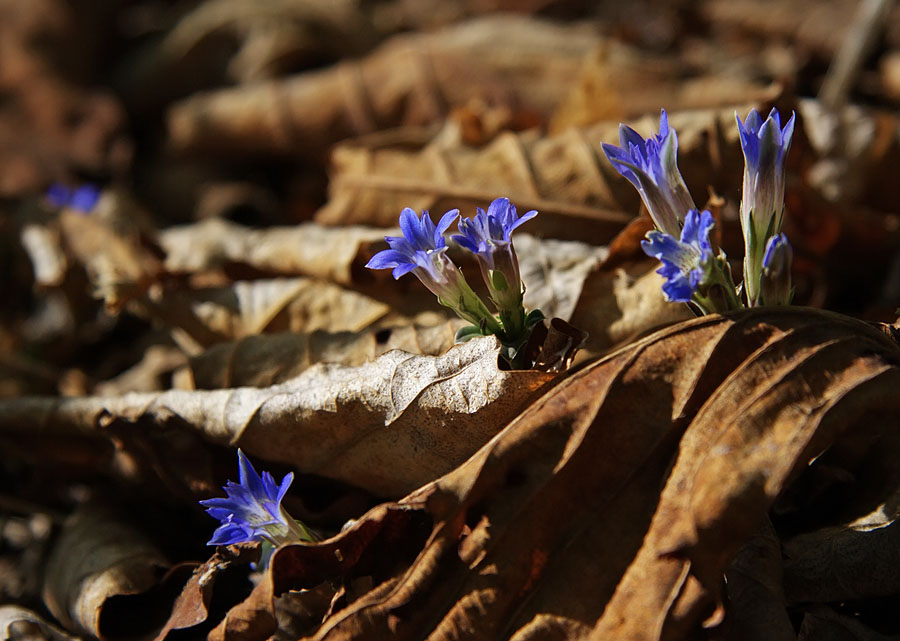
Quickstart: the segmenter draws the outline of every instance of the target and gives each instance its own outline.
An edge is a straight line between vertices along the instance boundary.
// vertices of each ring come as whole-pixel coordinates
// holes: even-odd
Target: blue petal
[[[414,246],[418,245],[417,241],[419,237],[420,221],[414,210],[407,207],[402,210],[400,216],[399,223],[404,239]]]
[[[459,209],[451,209],[443,215],[438,224],[434,233],[435,250],[445,246],[445,242],[443,235],[449,227],[452,222],[459,216]]]
[[[91,185],[85,185],[76,189],[72,195],[69,202],[69,206],[79,211],[86,213],[90,213],[94,208],[100,197],[100,191],[95,187]]]
[[[367,263],[365,267],[372,269],[381,269],[392,268],[409,261],[406,255],[394,249],[388,249],[377,252]]]
[[[669,277],[662,287],[662,290],[667,301],[672,302],[690,302],[697,285],[691,283],[691,279],[679,271],[677,276],[673,277]],[[658,270],[659,274],[663,270]]]
[[[71,198],[72,192],[70,188],[60,183],[52,183],[45,193],[45,196],[50,203],[51,204],[57,207],[63,207],[67,206]]]
[[[247,489],[252,495],[257,497],[264,496],[264,486],[261,479],[250,462],[240,449],[238,449],[239,469],[239,485]]]
[[[538,215],[538,210],[531,210],[527,212],[514,222],[510,228],[510,232],[518,227],[523,223],[533,218]]]
[[[406,262],[397,265],[392,271],[392,275],[395,280],[399,279],[402,276],[414,270],[417,266],[414,262]]]

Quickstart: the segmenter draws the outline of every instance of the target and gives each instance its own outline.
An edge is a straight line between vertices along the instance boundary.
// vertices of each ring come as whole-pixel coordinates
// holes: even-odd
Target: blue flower
[[[646,240],[641,241],[641,247],[646,254],[660,260],[664,265],[656,272],[667,278],[662,288],[666,299],[671,302],[686,302],[691,301],[697,289],[707,281],[714,264],[714,256],[709,237],[714,221],[712,214],[704,210],[701,214],[696,209],[688,211],[679,239],[660,231],[649,231]]]
[[[51,205],[61,208],[66,207],[85,213],[90,213],[96,205],[100,197],[100,191],[95,185],[83,185],[74,189],[60,183],[53,183],[45,193],[45,197]]]
[[[654,222],[657,229],[674,237],[678,237],[684,217],[688,211],[696,208],[677,166],[677,135],[674,129],[669,128],[666,111],[661,110],[659,133],[645,140],[633,129],[623,124],[619,126],[620,148],[606,142],[602,146],[605,154],[615,169],[631,182],[638,191]]]
[[[480,208],[476,208],[476,215],[470,219],[462,219],[459,223],[458,227],[460,234],[452,236],[453,240],[462,247],[474,253],[488,265],[490,269],[494,269],[494,257],[496,253],[506,251],[510,244],[512,231],[538,214],[537,210],[531,210],[519,218],[515,206],[511,204],[508,198],[498,198],[489,205],[487,212]]]
[[[763,304],[768,305],[789,305],[792,296],[791,267],[793,252],[785,234],[779,233],[768,240],[762,263],[762,274],[760,290],[760,297]]]
[[[302,540],[311,540],[310,533],[300,524],[289,516],[280,504],[293,480],[293,473],[288,473],[278,485],[271,474],[265,471],[260,476],[239,448],[238,452],[239,472],[239,483],[228,481],[224,489],[228,498],[214,498],[200,501],[207,509],[208,514],[222,523],[216,530],[207,545],[226,545],[254,541],[268,541],[276,546]]]
[[[750,303],[755,304],[758,298],[762,258],[768,239],[781,231],[784,205],[784,162],[791,145],[795,119],[794,114],[782,128],[780,115],[774,108],[764,122],[756,109],[750,111],[744,123],[736,116],[745,163],[740,215],[745,244],[745,286]]]
[[[371,269],[393,269],[392,274],[395,279],[411,272],[433,293],[437,296],[440,303],[454,309],[458,315],[479,327],[486,327],[493,333],[499,333],[499,325],[484,304],[467,283],[462,273],[446,254],[447,248],[443,234],[459,213],[458,208],[445,212],[436,227],[426,210],[422,212],[421,220],[411,208],[403,208],[399,222],[403,237],[384,237],[390,248],[376,253],[365,266]]]

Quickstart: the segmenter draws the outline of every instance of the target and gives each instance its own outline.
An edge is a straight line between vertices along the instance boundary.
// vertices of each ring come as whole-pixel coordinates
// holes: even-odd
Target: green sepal
[[[525,326],[526,330],[531,330],[534,326],[543,321],[545,317],[541,310],[537,309],[529,311],[525,318]]]
[[[455,343],[463,343],[473,338],[485,335],[481,327],[474,325],[467,325],[458,330],[455,335]]]
[[[491,288],[495,291],[500,292],[506,292],[509,288],[509,284],[501,270],[490,270]]]

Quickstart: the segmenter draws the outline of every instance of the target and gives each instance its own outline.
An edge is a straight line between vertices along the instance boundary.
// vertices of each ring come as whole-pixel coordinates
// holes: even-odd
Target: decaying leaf
[[[757,529],[777,494],[841,433],[872,424],[895,431],[900,401],[895,391],[900,379],[900,348],[876,329],[846,317],[804,309],[772,308],[696,319],[658,331],[573,374],[544,396],[461,466],[403,500],[412,507],[424,505],[436,524],[414,563],[395,580],[360,597],[324,622],[315,639],[424,638],[486,639],[490,638],[693,639],[701,624],[714,625],[721,618],[723,574],[743,542]]]
[[[158,623],[154,618],[166,612],[169,603],[158,604],[155,610],[147,600],[140,600],[140,596],[156,585],[168,564],[162,554],[142,533],[120,518],[109,508],[93,505],[75,512],[67,523],[49,558],[44,590],[44,602],[55,617],[67,627],[93,637],[103,638],[120,635],[127,630],[131,635],[139,630],[150,633]],[[140,621],[130,618],[123,621],[122,614],[135,611],[144,613]],[[131,605],[127,597],[139,600]]]
[[[439,357],[411,355],[396,349],[358,367],[318,364],[286,383],[264,388],[244,388],[191,391],[176,390],[150,394],[135,393],[118,397],[30,398],[0,401],[0,432],[8,438],[24,429],[45,434],[90,434],[122,424],[130,429],[115,430],[116,436],[127,440],[135,422],[157,431],[164,426],[188,426],[214,441],[242,447],[248,454],[293,464],[301,471],[341,480],[383,496],[399,496],[454,468],[501,429],[556,376],[538,371],[503,371],[498,368],[499,345],[495,337],[481,337],[455,347]]]
[[[236,640],[260,638],[275,631],[276,597],[284,597],[286,593],[303,606],[302,615],[291,620],[298,634],[312,634],[335,607],[334,601],[346,600],[353,589],[354,578],[365,578],[368,585],[381,585],[413,560],[416,552],[424,543],[431,527],[430,520],[420,509],[392,504],[383,504],[375,508],[334,537],[315,545],[300,544],[283,547],[273,555],[266,574],[248,598],[232,610],[210,635],[213,640]]]
[[[324,227],[311,223],[288,227],[278,227],[256,230],[219,219],[208,219],[195,224],[170,228],[159,233],[159,242],[166,252],[165,267],[173,273],[189,273],[224,267],[228,262],[244,264],[264,272],[285,275],[300,275],[317,278],[344,285],[352,283],[351,269],[357,256],[364,252],[371,255],[376,245],[380,248],[385,235],[399,235],[399,231],[360,227]]]
[[[732,73],[713,74],[707,69],[692,69],[681,59],[670,56],[648,54],[616,42],[604,42],[588,55],[575,87],[562,102],[553,119],[551,131],[560,132],[571,126],[586,126],[602,120],[627,120],[658,111],[661,106],[672,112],[694,109],[722,107],[757,102],[769,102],[776,99],[780,91],[777,86],[767,87],[752,79]]]
[[[283,333],[248,336],[241,340],[218,344],[190,359],[191,388],[210,389],[250,386],[263,387],[287,381],[318,363],[334,363],[349,366],[359,366],[392,349],[398,349],[414,354],[439,356],[455,345],[455,333],[466,323],[458,318],[432,327],[410,326],[372,330],[361,333],[317,331],[310,333]]]
[[[619,267],[597,269],[588,275],[585,281],[576,306],[570,318],[570,322],[588,333],[585,349],[588,353],[597,354],[633,338],[642,333],[654,328],[693,317],[688,306],[665,301],[661,290],[663,279],[655,272],[659,265],[657,261],[644,260]]]
[[[213,344],[205,337],[212,336],[214,342],[274,331],[310,332],[322,329],[333,331],[360,331],[386,315],[390,311],[387,305],[361,294],[324,281],[307,278],[280,278],[237,282],[221,287],[187,290],[164,291],[159,300],[153,301],[153,309],[158,309],[173,321],[191,321],[172,323],[187,332],[204,347]],[[204,331],[199,334],[192,330],[198,321]]]
[[[900,561],[900,545],[898,541],[900,526],[897,521],[892,520],[875,526],[870,525],[833,527],[792,537],[784,542],[785,568],[785,588],[789,603],[850,601],[896,594],[900,586],[900,581],[893,570]]]
[[[76,637],[68,634],[46,621],[36,613],[20,606],[14,605],[1,605],[0,610],[0,634],[6,639],[24,640],[29,639],[48,641],[75,641]]]
[[[520,16],[506,15],[476,19],[431,34],[397,35],[364,59],[278,81],[262,83],[195,96],[174,105],[169,112],[169,135],[173,145],[182,150],[317,155],[342,138],[399,125],[434,124],[444,119],[450,107],[464,105],[470,98],[487,97],[493,102],[515,105],[548,114],[577,73],[583,55],[596,43],[591,25],[567,26]]]
[[[529,223],[528,231],[543,236],[605,244],[632,218],[631,212],[637,212],[639,199],[633,187],[606,161],[601,148],[603,141],[618,144],[618,121],[606,121],[581,131],[573,129],[554,136],[538,137],[532,132],[500,135],[486,147],[475,149],[465,146],[430,146],[418,151],[347,144],[337,147],[333,154],[329,202],[315,215],[318,223],[393,226],[402,207],[442,212],[457,207],[467,217],[500,195],[508,196],[522,212],[535,208],[542,214]],[[678,130],[680,167],[690,189],[699,198],[711,185],[721,193],[730,193],[739,179],[743,162],[734,121],[735,108],[743,114],[756,104],[718,110],[670,113],[670,124]],[[658,115],[653,115],[628,123],[644,136],[658,129]]]
[[[231,546],[219,546],[208,561],[196,567],[176,600],[167,621],[157,635],[155,640],[162,641],[172,630],[181,630],[193,627],[206,621],[209,613],[218,577],[234,566],[240,566],[259,560],[259,544],[243,544]]]
[[[727,597],[726,619],[723,625],[723,637],[729,641],[796,641],[796,636],[787,612],[783,584],[783,577],[780,540],[772,524],[767,517],[762,525],[740,549],[726,571]]]

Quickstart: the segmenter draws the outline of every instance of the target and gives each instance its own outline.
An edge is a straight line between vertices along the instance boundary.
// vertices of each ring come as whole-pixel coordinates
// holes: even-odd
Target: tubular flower
[[[666,299],[671,302],[690,302],[699,288],[708,279],[715,259],[708,235],[715,223],[712,214],[705,210],[701,213],[694,209],[688,212],[680,236],[680,240],[666,233],[658,231],[648,231],[647,240],[641,241],[641,247],[646,254],[660,260],[663,265],[657,272],[667,279],[662,288]]]
[[[315,540],[312,534],[290,516],[280,504],[293,480],[293,473],[288,473],[278,485],[271,474],[265,471],[260,476],[239,448],[238,452],[239,474],[239,483],[228,481],[224,488],[228,498],[214,498],[200,501],[207,509],[208,514],[221,522],[207,545],[229,545],[237,543],[255,541],[267,541],[276,546],[294,542]]]
[[[615,169],[631,182],[638,191],[658,230],[675,238],[679,237],[685,213],[696,208],[677,166],[677,133],[669,127],[666,111],[661,110],[659,133],[645,140],[631,128],[623,124],[619,126],[620,147],[605,143],[601,146]]]
[[[767,244],[762,263],[762,274],[760,292],[761,301],[765,305],[788,305],[792,297],[791,267],[793,252],[785,234],[781,233],[770,238]]]
[[[462,247],[476,254],[486,284],[494,301],[500,309],[521,306],[523,289],[520,276],[518,260],[511,241],[511,234],[513,230],[537,215],[537,211],[531,210],[519,218],[515,206],[511,204],[508,198],[498,198],[489,205],[487,212],[480,208],[476,208],[476,215],[470,219],[462,219],[458,226],[459,234],[452,236],[453,240]]]
[[[752,306],[758,300],[763,256],[768,240],[780,232],[784,207],[784,162],[791,145],[795,119],[793,113],[783,128],[778,110],[773,109],[764,122],[759,114],[754,108],[743,123],[736,114],[745,164],[740,215],[745,244],[744,280],[749,302]]]
[[[411,271],[439,300],[442,304],[455,310],[458,315],[476,325],[499,330],[497,323],[484,304],[471,288],[458,268],[446,254],[447,248],[443,234],[459,213],[458,209],[445,212],[436,227],[426,210],[422,212],[421,220],[411,208],[403,208],[399,222],[403,236],[399,237],[384,237],[390,248],[376,253],[365,266],[371,269],[382,269],[393,268],[392,275],[396,279]]]

